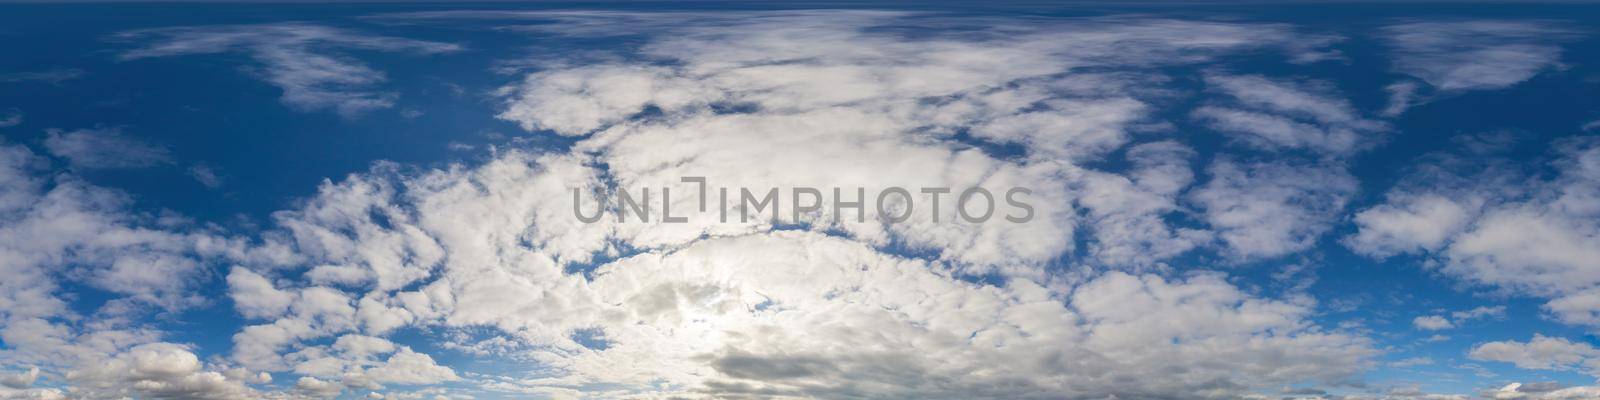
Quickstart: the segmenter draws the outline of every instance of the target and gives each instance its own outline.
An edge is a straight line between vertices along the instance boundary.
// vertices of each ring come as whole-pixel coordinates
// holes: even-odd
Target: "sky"
[[[1042,398],[1047,399],[1600,399],[1600,25],[1600,6],[1580,3],[1137,3],[577,3],[0,3],[0,399]],[[741,193],[770,191],[776,200],[743,220]],[[986,190],[992,218],[973,218],[975,189]],[[638,200],[653,219],[639,220],[619,195]]]

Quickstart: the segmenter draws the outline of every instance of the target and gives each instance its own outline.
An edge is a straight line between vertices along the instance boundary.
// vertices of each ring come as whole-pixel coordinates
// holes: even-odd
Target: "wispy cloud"
[[[66,159],[72,167],[88,169],[119,168],[139,168],[171,163],[172,159],[166,148],[148,144],[124,134],[121,128],[105,128],[83,129],[69,131],[57,130],[50,130],[44,144],[51,154]]]
[[[1504,88],[1529,79],[1540,72],[1560,65],[1561,44],[1575,36],[1576,32],[1554,24],[1531,21],[1464,21],[1460,22],[1417,22],[1387,26],[1382,31],[1392,48],[1398,72],[1415,76],[1439,89],[1448,91],[1494,89]]]
[[[429,55],[460,51],[462,47],[456,44],[371,35],[327,26],[296,23],[212,26],[169,28],[125,32],[114,36],[116,40],[141,43],[142,47],[123,52],[119,58],[126,61],[146,58],[236,52],[246,53],[258,63],[250,67],[251,73],[283,90],[282,102],[289,107],[303,111],[331,109],[345,116],[354,116],[372,110],[393,107],[399,95],[379,88],[379,84],[388,80],[383,72],[342,53],[351,49]]]
[[[32,82],[40,82],[54,85],[58,85],[65,81],[77,79],[86,74],[84,70],[73,68],[63,68],[40,71],[32,71],[0,73],[0,82],[7,83]]]
[[[5,128],[20,125],[24,120],[24,114],[20,111],[13,109],[6,113],[4,118],[0,118],[0,128]]]

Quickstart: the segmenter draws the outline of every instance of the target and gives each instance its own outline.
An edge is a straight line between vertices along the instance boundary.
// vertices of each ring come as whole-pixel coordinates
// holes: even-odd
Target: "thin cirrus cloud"
[[[71,167],[83,169],[140,168],[174,163],[169,150],[163,147],[147,144],[122,132],[122,128],[112,127],[101,128],[81,129],[68,131],[56,129],[48,131],[43,144],[50,154],[65,159]]]
[[[1459,22],[1420,22],[1392,25],[1382,29],[1394,52],[1396,71],[1416,77],[1441,90],[1450,91],[1499,89],[1524,81],[1547,69],[1560,66],[1561,42],[1568,40],[1577,32],[1553,24],[1534,21],[1463,21]]]
[[[0,83],[11,83],[40,82],[54,85],[58,85],[63,82],[81,78],[87,73],[84,70],[76,68],[59,68],[39,71],[29,71],[0,73]]]
[[[0,128],[7,128],[19,125],[24,121],[24,114],[20,111],[13,109],[8,112],[4,118],[0,118]]]
[[[371,35],[333,27],[299,23],[278,23],[274,24],[167,28],[124,32],[114,36],[114,40],[138,43],[139,47],[121,53],[119,58],[124,61],[161,57],[237,52],[249,55],[256,63],[249,67],[251,74],[283,90],[281,101],[291,108],[302,111],[331,110],[348,117],[374,110],[393,107],[398,97],[397,93],[381,90],[377,85],[388,80],[384,73],[352,58],[342,55],[342,51],[361,50],[430,55],[461,51],[462,46],[455,44]]]
[[[1530,79],[1545,71],[1561,68],[1562,44],[1580,36],[1581,32],[1558,23],[1546,21],[1523,21],[1470,20],[1442,22],[1411,22],[1392,25],[1382,28],[1381,34],[1388,43],[1396,72],[1417,78],[1442,95],[1478,90],[1504,89]],[[1404,81],[1388,85],[1390,100],[1383,114],[1387,116],[1398,116],[1409,108],[1427,102],[1436,95],[1425,90],[1416,82]]]

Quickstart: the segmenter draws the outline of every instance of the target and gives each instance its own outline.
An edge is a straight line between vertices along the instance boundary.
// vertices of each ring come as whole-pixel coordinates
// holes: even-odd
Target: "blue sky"
[[[993,4],[813,4],[797,3],[175,4],[0,4],[0,213],[0,398],[632,398],[636,397],[1570,399],[1600,397],[1600,106],[1598,7],[1584,4]],[[923,208],[905,223],[836,221],[828,210],[795,218],[781,201],[778,221],[724,222],[698,212],[687,176],[705,177],[713,189],[865,188],[1027,188],[1037,216],[1026,223],[970,222]],[[571,214],[573,195],[669,188],[688,223],[581,221]]]

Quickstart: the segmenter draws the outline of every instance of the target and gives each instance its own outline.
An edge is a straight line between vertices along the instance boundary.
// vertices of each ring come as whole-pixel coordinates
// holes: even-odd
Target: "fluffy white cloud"
[[[1466,228],[1472,217],[1474,206],[1461,204],[1461,200],[1431,193],[1417,194],[1397,193],[1391,195],[1387,202],[1355,213],[1355,222],[1362,230],[1345,240],[1346,244],[1359,253],[1377,257],[1386,257],[1403,253],[1413,253],[1439,250],[1451,237]]]
[[[66,374],[66,379],[74,383],[72,394],[76,397],[97,398],[110,398],[126,396],[135,396],[147,398],[200,399],[246,399],[260,396],[241,381],[229,378],[220,372],[206,371],[197,357],[184,347],[167,343],[152,343],[138,346],[102,362],[71,371]]]
[[[0,231],[0,299],[0,365],[35,365],[22,375],[4,377],[6,387],[27,387],[43,376],[69,385],[66,391],[54,388],[8,389],[0,394],[7,398],[123,398],[128,397],[230,399],[257,398],[241,378],[225,375],[223,366],[205,367],[186,346],[163,342],[161,332],[141,322],[153,312],[185,310],[204,301],[193,292],[210,261],[227,258],[276,265],[280,255],[230,239],[177,218],[146,215],[129,210],[126,194],[89,184],[69,173],[47,169],[48,161],[22,146],[0,146]],[[108,298],[98,308],[87,312],[67,306],[74,293],[64,292],[63,285],[84,285],[103,291]]]
[[[1413,324],[1416,328],[1426,330],[1440,330],[1453,328],[1456,326],[1451,321],[1441,316],[1420,316],[1413,319]]]
[[[1600,225],[1595,222],[1600,214],[1600,148],[1594,140],[1580,139],[1556,142],[1556,159],[1549,165],[1558,174],[1545,178],[1496,166],[1493,155],[1477,154],[1473,156],[1489,159],[1488,167],[1474,166],[1454,157],[1436,158],[1437,164],[1425,165],[1387,195],[1387,202],[1356,213],[1359,231],[1344,242],[1358,252],[1381,258],[1399,254],[1420,254],[1440,261],[1436,265],[1443,273],[1522,294],[1552,298],[1544,307],[1558,319],[1568,323],[1594,325],[1600,305],[1594,294],[1600,284],[1600,269],[1596,269],[1600,254]]]
[[[1205,62],[1232,50],[1290,46],[1282,26],[1143,20],[1085,20],[1069,27],[1017,26],[1002,32],[910,38],[871,30],[907,17],[896,13],[780,14],[768,17],[708,21],[706,27],[667,28],[632,54],[599,64],[551,62],[504,89],[502,119],[579,140],[568,152],[498,151],[482,165],[415,171],[387,163],[323,186],[299,208],[277,213],[263,244],[303,256],[298,268],[243,262],[226,277],[235,308],[253,323],[236,334],[231,361],[255,370],[294,372],[304,393],[343,393],[388,384],[431,384],[462,379],[485,390],[560,397],[607,389],[610,394],[861,397],[1233,397],[1290,384],[1343,384],[1368,365],[1375,351],[1364,339],[1307,322],[1315,305],[1304,297],[1276,300],[1248,293],[1213,273],[1053,272],[1047,266],[1071,253],[1079,225],[1089,227],[1089,262],[1114,266],[1150,266],[1214,241],[1211,232],[1169,226],[1193,180],[1194,151],[1174,141],[1140,141],[1136,134],[1160,129],[1148,112],[1164,77],[1152,67]],[[896,224],[817,213],[796,215],[789,199],[782,200],[773,219],[719,221],[718,188],[883,187],[1029,187],[1037,215],[1032,223],[968,223],[950,205]],[[1223,239],[1251,256],[1302,250],[1328,223],[1320,216],[1341,209],[1348,177],[1318,165],[1272,164],[1213,180],[1204,204],[1222,216]],[[612,185],[629,191],[670,189],[675,212],[690,210],[684,223],[579,222],[573,214],[573,189],[585,196]],[[402,328],[443,331],[447,348],[537,363],[542,370],[524,377],[458,373],[384,337]],[[1304,208],[1287,228],[1238,216]],[[1257,106],[1334,119],[1313,105],[1285,105],[1239,95]],[[1122,174],[1084,166],[1112,157],[1134,166]],[[1252,193],[1252,204],[1229,205],[1221,189]],[[704,198],[680,177],[705,176],[712,187]],[[660,196],[649,207],[661,217]]]
[[[374,88],[387,79],[383,72],[339,54],[337,50],[368,50],[428,55],[460,51],[462,47],[455,44],[368,35],[325,26],[295,23],[169,28],[125,32],[116,36],[118,40],[140,42],[144,46],[121,53],[121,60],[233,52],[244,52],[260,64],[252,73],[283,90],[281,101],[291,108],[306,111],[332,109],[345,116],[353,116],[367,111],[392,107],[399,95]]]
[[[1168,78],[1145,67],[1205,62],[1230,51],[1249,48],[1296,46],[1273,35],[1287,33],[1283,26],[1222,24],[1159,20],[1086,19],[1070,25],[1011,27],[1005,35],[936,35],[919,41],[867,29],[911,17],[899,13],[781,14],[767,18],[709,19],[705,28],[669,29],[642,47],[644,62],[580,66],[556,63],[503,90],[509,101],[503,117],[527,128],[586,138],[577,148],[594,155],[610,183],[626,188],[669,186],[674,193],[692,192],[695,187],[677,182],[679,176],[702,176],[729,187],[881,187],[887,183],[909,187],[1004,187],[1027,182],[1039,214],[1033,223],[1011,226],[962,224],[947,206],[936,225],[923,213],[902,224],[831,222],[832,215],[789,219],[791,208],[780,203],[778,218],[783,223],[807,222],[817,229],[839,230],[872,243],[897,243],[979,265],[1014,265],[1048,260],[1070,250],[1077,225],[1089,224],[1097,241],[1090,251],[1098,262],[1115,265],[1149,265],[1209,242],[1209,233],[1166,225],[1191,174],[1165,165],[1159,170],[1184,184],[1154,189],[1125,178],[1080,168],[1078,162],[1099,160],[1133,140],[1132,133],[1151,128],[1149,99],[1171,95],[1155,87]],[[1378,130],[1383,124],[1357,117],[1347,104],[1323,93],[1253,77],[1216,77],[1245,106],[1335,126],[1343,133],[1292,146],[1345,151],[1365,145],[1350,130]],[[677,226],[620,226],[617,234],[636,246],[667,247],[706,235],[744,233],[763,225],[704,224],[706,215]],[[563,13],[546,17],[568,23],[591,16]],[[412,18],[485,17],[451,13],[408,16]],[[1015,145],[1022,155],[993,152],[992,148]],[[1298,244],[1267,251],[1282,254],[1306,248]],[[1078,70],[1117,67],[1114,74]],[[525,13],[514,18],[537,19],[543,14]],[[835,200],[824,189],[823,203]]]

